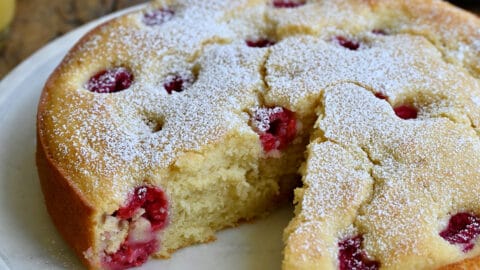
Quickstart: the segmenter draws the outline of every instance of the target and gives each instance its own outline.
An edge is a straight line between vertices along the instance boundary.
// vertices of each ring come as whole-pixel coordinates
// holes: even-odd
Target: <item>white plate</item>
[[[48,217],[39,185],[34,159],[35,143],[35,121],[37,104],[40,93],[47,78],[69,49],[79,38],[96,25],[118,14],[116,13],[86,25],[56,40],[40,50],[21,64],[0,82],[0,269],[83,269],[82,265],[59,235]],[[209,244],[198,245],[180,250],[169,260],[152,260],[139,269],[147,269],[279,269],[282,258],[282,232],[291,217],[292,209],[288,207],[278,211],[269,217],[251,224],[245,224],[233,229],[229,229],[219,232],[217,241]],[[139,7],[138,6],[122,12],[130,11]]]

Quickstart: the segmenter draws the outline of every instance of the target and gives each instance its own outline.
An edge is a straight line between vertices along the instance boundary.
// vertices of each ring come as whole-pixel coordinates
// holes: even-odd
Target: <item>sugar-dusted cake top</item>
[[[439,1],[350,1],[346,0],[324,1],[277,0],[205,1],[179,0],[155,2],[145,10],[134,12],[99,27],[81,40],[65,59],[48,82],[41,100],[39,114],[39,136],[59,169],[90,203],[101,206],[103,211],[111,212],[122,203],[127,193],[147,178],[154,178],[166,170],[182,155],[211,147],[233,132],[256,134],[270,129],[272,118],[284,119],[287,124],[277,129],[286,134],[281,140],[260,135],[264,151],[279,149],[291,139],[289,133],[296,128],[289,119],[292,113],[306,123],[317,118],[306,165],[303,194],[297,198],[301,206],[297,218],[291,223],[287,251],[287,266],[290,253],[298,263],[318,260],[331,265],[341,251],[361,245],[368,257],[387,267],[416,262],[416,257],[431,258],[432,265],[452,262],[468,255],[455,243],[455,233],[448,231],[448,218],[459,213],[459,220],[470,220],[473,225],[480,214],[478,202],[480,143],[478,136],[480,122],[480,20]],[[479,254],[480,250],[464,240],[468,254]]]

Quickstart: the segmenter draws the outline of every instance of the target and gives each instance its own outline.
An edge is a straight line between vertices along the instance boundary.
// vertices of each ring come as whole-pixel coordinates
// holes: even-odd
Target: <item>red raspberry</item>
[[[480,219],[479,217],[469,213],[457,213],[450,218],[447,228],[446,228],[438,234],[450,243],[453,244],[461,244],[463,252],[467,252],[474,248],[474,241],[480,234]]]
[[[363,236],[359,235],[344,240],[338,243],[339,249],[339,253],[338,257],[340,270],[349,270],[353,269],[358,270],[375,270],[380,268],[380,263],[369,259],[366,254],[361,248],[361,245],[363,241]]]
[[[166,224],[168,216],[168,202],[165,194],[161,189],[157,188],[151,188],[147,190],[145,201],[143,205],[145,212],[143,216],[151,222],[152,230],[156,231],[163,228]]]
[[[246,42],[247,46],[251,47],[260,48],[272,46],[276,43],[275,42],[271,40],[267,39],[259,39],[257,40],[246,40]]]
[[[173,75],[168,77],[164,84],[164,87],[168,94],[172,94],[173,91],[178,92],[180,92],[184,90],[193,83],[193,78],[179,75]]]
[[[155,239],[145,243],[132,243],[125,241],[120,247],[118,251],[103,258],[103,264],[109,269],[113,270],[117,270],[140,266],[145,263],[148,259],[148,257],[156,251],[158,247],[157,241]]]
[[[410,119],[414,119],[418,117],[417,116],[418,113],[417,109],[410,105],[401,105],[394,108],[394,110],[395,114],[399,117],[406,120]]]
[[[273,0],[273,6],[277,8],[294,8],[306,4],[306,0]]]
[[[101,93],[111,93],[120,91],[126,89],[130,87],[134,79],[133,74],[127,69],[123,67],[117,67],[115,68],[101,71],[96,74],[90,78],[85,87],[92,92]]]
[[[143,186],[135,189],[133,196],[129,200],[127,204],[115,212],[115,216],[121,219],[131,219],[139,208],[143,208],[145,212],[142,216],[149,220],[151,224],[152,231],[156,231],[163,228],[165,226],[168,216],[168,202],[165,194],[161,189],[156,187]]]
[[[295,138],[297,130],[296,125],[297,123],[295,115],[292,111],[281,107],[275,107],[271,108],[260,108],[256,110],[253,120],[253,123],[257,132],[260,136],[261,143],[265,152],[269,152],[273,150],[281,150],[287,147]]]
[[[376,95],[374,96],[380,99],[387,100],[388,98],[388,96],[387,96],[381,92],[377,92],[373,95]]]
[[[348,49],[353,50],[357,50],[360,46],[361,45],[357,42],[352,40],[350,40],[343,36],[338,36],[335,38],[339,45],[340,45]]]

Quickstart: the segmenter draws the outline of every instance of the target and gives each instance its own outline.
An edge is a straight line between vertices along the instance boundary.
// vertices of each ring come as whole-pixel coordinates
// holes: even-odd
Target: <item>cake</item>
[[[150,257],[168,258],[175,250],[189,245],[215,240],[215,231],[263,216],[289,199],[294,189],[295,216],[285,230],[284,269],[480,269],[480,168],[480,19],[441,1],[400,0],[364,1],[247,0],[227,1],[172,0],[152,2],[147,8],[117,18],[95,28],[75,45],[47,81],[39,102],[37,126],[37,166],[48,212],[61,234],[89,269],[123,269],[141,265]]]

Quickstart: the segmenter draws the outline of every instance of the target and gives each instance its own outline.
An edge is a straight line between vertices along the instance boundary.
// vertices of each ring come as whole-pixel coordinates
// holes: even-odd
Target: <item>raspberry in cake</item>
[[[133,82],[134,78],[133,74],[127,69],[123,67],[114,68],[105,70],[99,72],[92,77],[90,79],[86,84],[86,88],[92,92],[101,93],[112,93],[124,90],[130,87]]]
[[[176,74],[177,75],[171,75],[167,77],[165,82],[164,85],[163,85],[168,94],[172,94],[174,92],[181,92],[191,85],[193,82],[193,78],[190,76],[184,76]]]
[[[450,243],[453,244],[458,244],[462,246],[462,251],[467,252],[474,248],[476,239],[480,234],[480,218],[470,213],[461,212],[454,215],[450,217],[449,222],[447,226],[444,230],[440,232],[440,236]]]
[[[260,48],[269,47],[274,45],[275,43],[275,42],[269,39],[263,38],[265,39],[247,40],[246,41],[247,46],[251,47]]]
[[[417,109],[410,105],[401,105],[394,108],[394,110],[395,114],[399,117],[406,120],[409,119],[413,119],[417,118],[417,113],[418,115]]]
[[[266,108],[255,108],[252,123],[257,133],[259,133],[261,143],[264,150],[267,153],[274,150],[281,150],[285,148],[295,139],[297,131],[297,122],[294,113],[287,109],[280,107],[268,107]]]
[[[152,231],[155,231],[161,229],[166,225],[168,214],[168,203],[165,194],[161,189],[147,186],[137,187],[126,205],[117,210],[113,215],[119,218],[127,220],[133,218],[140,208],[145,212],[141,215],[144,217],[150,222]]]
[[[307,2],[304,0],[273,0],[273,6],[277,8],[295,8],[303,5]]]
[[[359,270],[375,270],[380,268],[380,264],[377,262],[369,259],[365,253],[365,252],[361,250],[361,245],[363,241],[363,237],[360,235],[354,237],[348,238],[338,243],[339,249],[339,258],[338,256],[339,264],[339,269],[342,270],[358,269]]]
[[[360,45],[359,43],[353,40],[347,39],[346,37],[342,36],[338,36],[335,38],[339,45],[348,49],[351,50],[355,51],[355,50],[359,49]]]

